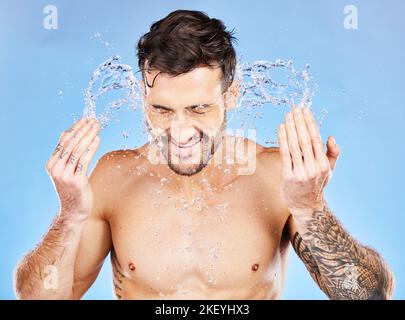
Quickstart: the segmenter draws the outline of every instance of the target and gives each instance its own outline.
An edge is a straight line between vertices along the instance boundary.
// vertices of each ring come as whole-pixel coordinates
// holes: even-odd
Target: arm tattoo
[[[293,238],[292,245],[298,256],[304,263],[313,278],[329,298],[334,299],[391,299],[393,288],[393,275],[379,254],[372,249],[361,245],[347,233],[339,222],[333,215],[326,203],[323,211],[314,211],[310,220],[306,222],[306,230],[301,236],[297,231]]]

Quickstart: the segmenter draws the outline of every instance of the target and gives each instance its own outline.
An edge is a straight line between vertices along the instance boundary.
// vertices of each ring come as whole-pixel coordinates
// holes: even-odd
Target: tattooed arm
[[[280,192],[291,215],[288,224],[291,239],[295,250],[304,263],[314,279],[323,291],[332,299],[388,299],[392,297],[393,285],[392,273],[377,252],[356,242],[344,229],[330,211],[324,200],[323,191],[325,186],[331,179],[336,162],[340,153],[340,149],[331,135],[328,140],[326,153],[314,116],[309,108],[301,108],[295,107],[292,111],[287,113],[285,124],[281,124],[278,129],[278,135],[280,147],[281,173]]]
[[[324,293],[331,299],[391,299],[393,290],[393,276],[387,265],[376,251],[360,244],[347,233],[339,222],[333,215],[326,204],[322,210],[316,210],[303,221],[299,218],[289,217],[289,230],[293,248],[308,270],[315,281]]]

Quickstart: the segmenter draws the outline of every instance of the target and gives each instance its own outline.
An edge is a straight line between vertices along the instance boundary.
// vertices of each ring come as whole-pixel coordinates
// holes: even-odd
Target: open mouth
[[[177,148],[183,149],[188,148],[190,148],[196,145],[201,142],[202,138],[199,139],[195,141],[192,141],[187,144],[185,144],[179,145],[172,141],[170,142]]]
[[[171,142],[172,147],[171,147],[173,154],[174,155],[180,158],[190,158],[197,154],[199,150],[200,146],[201,141],[202,143],[202,138],[200,138],[200,139],[192,141],[186,144],[179,145],[172,141]]]

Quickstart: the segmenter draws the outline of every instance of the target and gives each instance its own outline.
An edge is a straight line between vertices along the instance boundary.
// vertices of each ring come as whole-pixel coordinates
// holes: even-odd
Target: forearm
[[[22,259],[17,268],[15,274],[15,288],[18,299],[69,299],[73,298],[74,266],[81,235],[85,220],[75,220],[63,214],[59,214],[51,226],[49,230],[39,245]]]
[[[370,248],[361,245],[346,232],[338,220],[334,217],[326,203],[321,210],[293,215],[297,230],[293,239],[293,246],[299,257],[303,260],[311,274],[323,291],[332,299],[390,299],[393,291],[393,276],[387,265],[376,251]]]

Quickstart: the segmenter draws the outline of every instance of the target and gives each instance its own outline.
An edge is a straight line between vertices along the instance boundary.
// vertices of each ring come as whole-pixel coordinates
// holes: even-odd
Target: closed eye
[[[157,112],[158,113],[167,113],[171,111],[172,111],[172,110],[163,106],[157,105],[152,105],[153,111]]]
[[[191,106],[187,109],[194,113],[201,114],[205,113],[210,109],[211,105],[205,104],[203,105],[199,105]]]

